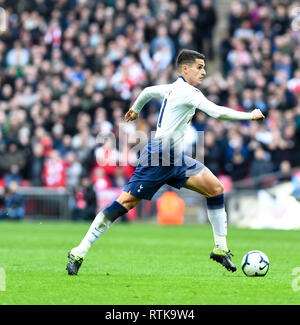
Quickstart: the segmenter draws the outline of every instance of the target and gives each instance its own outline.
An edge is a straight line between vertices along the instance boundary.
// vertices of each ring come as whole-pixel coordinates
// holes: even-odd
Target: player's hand
[[[139,114],[138,114],[131,109],[129,109],[129,110],[125,115],[125,121],[128,122],[132,121],[138,118]]]
[[[262,113],[260,109],[255,109],[251,112],[252,114],[252,120],[261,121],[263,121],[265,117]]]

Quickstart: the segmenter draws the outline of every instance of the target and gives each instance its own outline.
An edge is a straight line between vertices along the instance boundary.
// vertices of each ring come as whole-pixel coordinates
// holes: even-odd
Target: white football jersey
[[[252,120],[252,114],[250,113],[240,112],[226,107],[217,105],[207,99],[200,90],[192,86],[185,81],[183,77],[179,76],[176,81],[171,84],[147,87],[141,93],[133,104],[132,109],[137,113],[139,113],[145,104],[152,98],[162,98],[162,103],[158,119],[155,138],[163,138],[163,139],[172,137],[176,143],[183,143],[185,134],[190,123],[195,113],[195,110],[198,109],[217,119],[230,120]]]

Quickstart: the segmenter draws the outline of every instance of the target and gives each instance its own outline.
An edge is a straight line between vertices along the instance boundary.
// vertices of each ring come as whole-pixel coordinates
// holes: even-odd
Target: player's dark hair
[[[181,50],[177,57],[176,61],[176,65],[178,68],[183,64],[193,64],[196,59],[205,59],[205,55],[196,51],[192,50],[184,49],[182,50]]]

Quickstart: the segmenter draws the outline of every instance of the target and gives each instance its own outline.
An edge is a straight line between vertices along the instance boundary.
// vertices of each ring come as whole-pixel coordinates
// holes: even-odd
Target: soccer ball
[[[241,264],[243,273],[247,276],[264,276],[268,273],[270,263],[268,258],[263,252],[259,251],[253,251],[250,251],[244,255],[243,259]]]

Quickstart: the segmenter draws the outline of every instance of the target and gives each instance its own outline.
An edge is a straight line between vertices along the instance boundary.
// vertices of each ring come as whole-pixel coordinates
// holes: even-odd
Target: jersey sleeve
[[[139,113],[147,102],[148,102],[153,98],[158,98],[162,99],[164,98],[166,93],[170,88],[171,85],[167,84],[166,85],[162,85],[147,87],[141,92],[131,107],[132,108],[134,112]]]
[[[195,89],[195,94],[194,92],[193,97],[191,100],[192,104],[198,109],[204,112],[210,116],[220,120],[252,120],[252,113],[242,112],[223,106],[221,106],[217,105],[206,98],[202,93],[202,92],[197,89]]]

